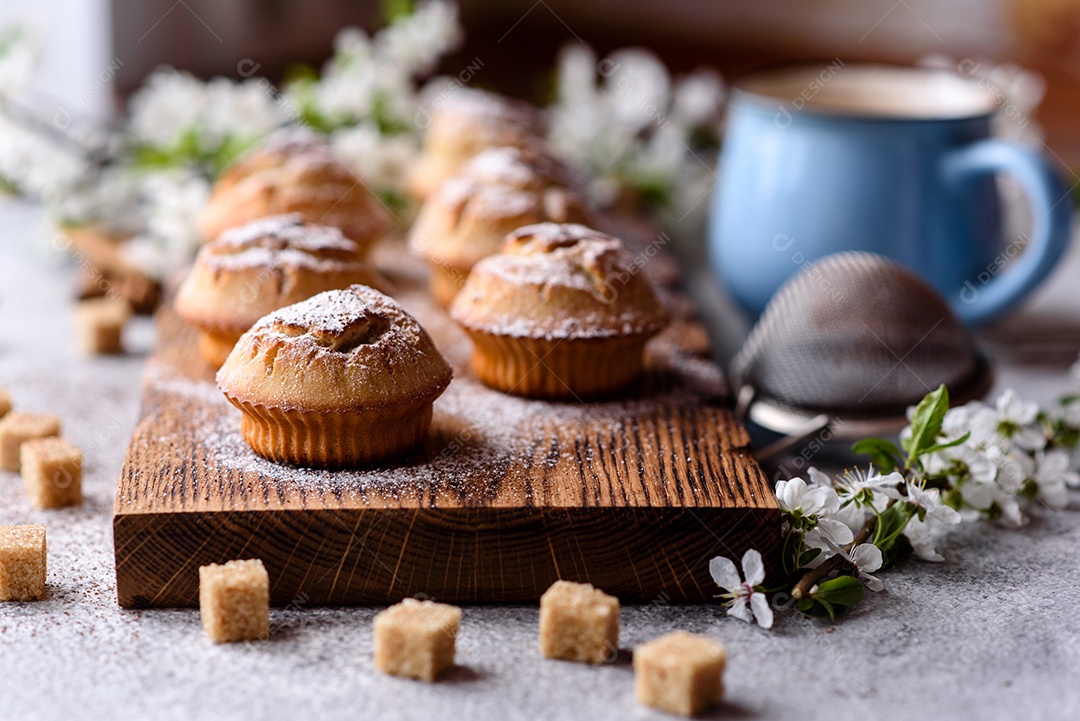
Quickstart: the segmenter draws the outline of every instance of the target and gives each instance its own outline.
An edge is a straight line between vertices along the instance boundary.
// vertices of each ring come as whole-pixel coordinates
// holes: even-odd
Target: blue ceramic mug
[[[827,67],[791,67],[759,73],[743,81],[732,96],[709,228],[710,251],[715,270],[736,302],[756,315],[787,278],[817,258],[839,251],[860,250],[886,255],[912,268],[942,292],[962,320],[973,325],[999,315],[1032,291],[1051,271],[1068,246],[1071,206],[1066,188],[1044,157],[1020,145],[990,137],[990,123],[1000,97],[960,75],[936,70],[836,63]],[[1003,238],[995,173],[1011,174],[1026,193],[1034,223],[1030,233],[1009,242]]]

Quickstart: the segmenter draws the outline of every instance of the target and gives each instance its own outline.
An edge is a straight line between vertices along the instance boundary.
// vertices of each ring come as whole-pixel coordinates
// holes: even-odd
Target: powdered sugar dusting
[[[226,231],[200,251],[199,262],[210,268],[231,270],[254,269],[271,271],[276,269],[303,268],[319,272],[352,269],[361,265],[361,251],[358,245],[344,236],[338,228],[307,224],[298,213],[260,219]]]
[[[282,334],[290,338],[300,337],[298,333],[291,331],[309,332],[320,335],[341,336],[356,328],[358,324],[368,325],[382,320],[385,329],[392,325],[412,335],[418,332],[419,326],[396,301],[366,286],[352,286],[348,289],[325,292],[301,302],[281,309],[263,318],[252,328],[253,332],[270,332]]]
[[[274,483],[283,494],[292,489],[338,496],[353,495],[377,505],[388,497],[405,505],[418,502],[436,489],[457,488],[470,493],[508,475],[508,470],[540,465],[550,467],[576,461],[577,447],[590,446],[588,439],[623,438],[630,432],[638,433],[638,442],[649,448],[660,445],[646,421],[662,407],[678,407],[699,403],[700,393],[723,394],[713,363],[695,360],[686,358],[693,382],[661,394],[584,404],[541,401],[507,395],[487,389],[471,378],[457,379],[435,403],[432,429],[423,448],[410,457],[371,468],[331,470],[286,466],[261,458],[247,445],[240,432],[240,415],[210,383],[175,378],[166,383],[155,382],[156,391],[180,395],[188,408],[185,416],[193,426],[197,446],[191,451],[209,464],[257,478],[260,483]],[[532,486],[524,485],[514,489],[526,503],[532,501]]]
[[[542,223],[521,228],[507,236],[501,253],[483,259],[474,267],[468,284],[455,301],[452,312],[461,321],[486,332],[517,337],[527,336],[597,338],[655,332],[666,323],[666,314],[645,278],[638,275],[634,256],[615,238],[578,224]],[[572,311],[546,302],[559,289],[573,291],[562,299],[572,305]]]
[[[648,371],[639,386],[613,399],[586,403],[541,401],[504,394],[482,386],[467,369],[471,347],[466,335],[422,289],[422,277],[399,273],[401,306],[433,335],[440,351],[455,369],[456,379],[434,403],[432,426],[422,446],[411,456],[368,468],[337,470],[301,468],[275,463],[258,456],[245,442],[240,431],[241,414],[214,385],[211,371],[198,361],[194,332],[167,309],[160,322],[163,343],[148,363],[144,384],[144,402],[150,413],[132,451],[170,464],[146,479],[146,492],[126,501],[150,512],[159,498],[175,505],[177,489],[186,489],[181,506],[215,504],[222,495],[242,507],[244,497],[256,497],[260,506],[288,508],[320,508],[323,504],[378,508],[425,508],[448,496],[458,505],[477,506],[548,504],[575,492],[574,473],[601,451],[633,475],[638,454],[668,448],[679,453],[664,429],[667,419],[726,396],[723,376],[713,363],[691,355],[667,332],[651,340],[646,350]],[[317,322],[338,331],[353,311],[339,308]],[[558,467],[557,497],[539,480]],[[156,407],[170,407],[169,428],[153,421]],[[284,312],[285,319],[303,324],[311,320],[304,309]],[[702,435],[683,438],[688,448],[708,440]],[[227,483],[221,493],[207,493],[205,486]],[[700,434],[716,433],[708,423],[701,425]],[[162,453],[162,447],[179,447],[180,454]]]

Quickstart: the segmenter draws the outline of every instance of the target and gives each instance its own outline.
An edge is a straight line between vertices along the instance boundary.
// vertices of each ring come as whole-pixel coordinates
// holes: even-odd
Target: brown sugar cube
[[[638,702],[672,713],[691,717],[719,702],[723,694],[722,676],[726,662],[726,652],[724,646],[705,637],[682,631],[677,631],[641,645],[634,650],[635,689]]]
[[[46,534],[44,524],[15,526],[0,526],[0,601],[22,601],[39,600],[45,596],[47,567]]]
[[[12,404],[10,394],[4,389],[0,388],[0,420],[12,410]]]
[[[597,663],[613,660],[617,653],[620,605],[618,599],[588,584],[576,583],[561,580],[554,583],[542,596],[540,602],[540,648],[542,655],[548,658]]]
[[[264,640],[269,637],[269,575],[260,559],[247,560],[233,560],[222,565],[212,564],[200,568],[199,600],[202,624],[207,635],[213,643],[223,643],[253,640]]]
[[[82,504],[82,454],[74,444],[62,438],[50,437],[29,440],[23,443],[20,450],[21,472],[26,491],[32,503],[39,508],[55,508]]]
[[[457,607],[425,600],[406,599],[379,613],[374,620],[374,661],[377,669],[387,674],[433,682],[443,673],[454,666],[455,642],[462,611]]]
[[[23,443],[31,439],[57,436],[60,432],[60,419],[53,415],[13,411],[0,419],[0,468],[12,471],[20,471],[20,448]]]
[[[123,353],[122,335],[123,329],[131,314],[130,306],[126,302],[107,297],[86,300],[79,303],[76,309],[76,320],[79,346],[83,353],[90,355]]]

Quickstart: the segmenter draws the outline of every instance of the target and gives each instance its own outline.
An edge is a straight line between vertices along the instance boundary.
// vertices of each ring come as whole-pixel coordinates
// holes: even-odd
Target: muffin
[[[364,260],[360,246],[343,235],[337,228],[307,224],[299,213],[261,219],[227,231],[200,250],[192,270],[179,288],[175,302],[176,312],[199,330],[200,350],[207,362],[216,368],[222,364],[242,334],[264,315],[327,290],[344,288],[356,283],[382,287],[384,282]]]
[[[425,201],[408,235],[411,250],[428,262],[432,294],[441,305],[448,306],[464,284],[470,270],[481,259],[498,252],[506,235],[520,227],[545,222],[572,223],[589,223],[589,217],[584,197],[574,189],[574,180],[564,167],[536,153],[512,147],[500,147],[483,151],[463,166],[460,174],[446,181]]]
[[[343,467],[366,465],[407,453],[419,445],[427,433],[432,416],[432,403],[450,383],[452,371],[420,324],[395,301],[370,287],[355,285],[343,290],[329,291],[274,312],[259,321],[243,335],[216,376],[219,387],[231,403],[242,411],[241,433],[256,453],[270,460],[302,466]]]
[[[474,89],[460,89],[432,112],[425,135],[422,155],[410,173],[407,182],[410,193],[422,200],[435,190],[442,182],[456,173],[464,163],[487,148],[510,146],[524,148],[541,148],[544,142],[544,126],[539,111],[529,104],[502,96]]]
[[[199,230],[205,240],[214,240],[225,230],[262,217],[297,212],[310,222],[336,227],[365,252],[392,227],[391,215],[382,203],[347,166],[336,158],[323,141],[309,131],[291,129],[277,132],[263,144],[244,156],[218,179],[198,220]]]
[[[632,385],[642,372],[645,343],[666,326],[669,316],[637,261],[619,240],[580,225],[547,223],[521,228],[508,236],[500,253],[477,262],[450,309],[451,316],[473,339],[472,369],[484,384],[502,391],[535,398],[580,399],[610,394]]]

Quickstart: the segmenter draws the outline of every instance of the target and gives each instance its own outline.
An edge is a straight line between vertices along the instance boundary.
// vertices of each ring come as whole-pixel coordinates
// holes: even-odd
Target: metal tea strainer
[[[914,273],[885,257],[863,252],[845,252],[825,257],[802,269],[774,295],[731,366],[731,376],[738,400],[737,412],[763,428],[787,436],[758,453],[760,459],[771,457],[829,429],[834,440],[847,440],[894,433],[904,427],[906,409],[944,382],[954,403],[983,397],[994,381],[991,365],[978,349],[971,333],[960,323],[942,296]]]

